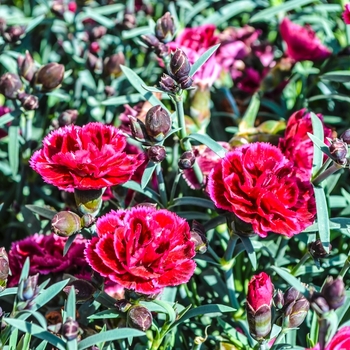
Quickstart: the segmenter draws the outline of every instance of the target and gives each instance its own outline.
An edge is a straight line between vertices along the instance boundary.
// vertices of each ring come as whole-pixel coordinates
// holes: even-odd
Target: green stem
[[[170,196],[170,200],[169,204],[172,204],[176,193],[177,186],[181,177],[181,173],[179,172],[178,172],[175,177],[172,187]]]
[[[329,168],[312,180],[313,185],[316,186],[317,186],[328,177],[337,171],[343,168],[341,165],[334,163],[329,167]]]
[[[162,171],[160,162],[156,166],[156,173],[158,182],[158,186],[162,204],[163,204],[164,208],[167,208],[168,201],[167,197],[166,188]]]
[[[268,343],[266,341],[262,341],[264,342],[259,343],[259,348],[257,349],[262,350],[267,350],[268,348]]]
[[[323,164],[321,167],[312,178],[312,180],[316,178],[328,168],[328,166],[334,161],[330,158],[328,158]]]
[[[235,234],[232,234],[230,237],[226,250],[224,254],[223,260],[226,262],[229,262],[232,258],[235,247],[238,240],[239,236]]]
[[[350,264],[349,257],[348,257],[345,262],[344,265],[339,274],[340,277],[344,278],[345,275],[350,267]]]
[[[303,266],[308,259],[309,261],[309,259],[311,256],[309,252],[306,252],[302,258],[300,260],[294,267],[291,272],[292,275],[295,276],[301,266]]]
[[[283,339],[287,331],[287,329],[283,328],[276,339],[274,343],[274,345],[276,345],[280,343]]]

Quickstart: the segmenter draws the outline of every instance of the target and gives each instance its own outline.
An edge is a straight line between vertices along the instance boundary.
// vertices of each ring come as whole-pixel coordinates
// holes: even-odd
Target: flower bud
[[[274,301],[274,303],[277,309],[282,309],[284,305],[284,295],[282,291],[278,289],[276,294],[275,295],[273,299]]]
[[[161,41],[165,43],[166,43],[172,40],[175,30],[174,22],[173,18],[170,13],[171,12],[166,12],[162,17],[157,20],[155,28],[155,33],[157,38]]]
[[[6,281],[9,273],[9,261],[7,253],[4,247],[1,247],[0,250],[0,287],[2,283],[2,281]]]
[[[107,97],[110,97],[115,95],[116,93],[115,89],[111,86],[105,86],[104,91]]]
[[[318,315],[321,315],[331,310],[326,300],[321,293],[316,292],[312,292],[310,300],[310,304],[314,310],[315,310]]]
[[[33,276],[29,276],[26,280],[22,281],[22,285],[23,287],[22,292],[19,298],[22,301],[29,301],[33,299],[38,293],[39,289],[37,285],[39,276],[39,274],[37,274]]]
[[[122,24],[124,29],[131,29],[135,28],[136,24],[136,19],[135,14],[127,12],[125,12]]]
[[[331,154],[333,160],[342,162],[346,157],[348,153],[348,147],[347,143],[339,139],[334,139],[336,140],[333,140],[331,145],[329,146],[329,150]]]
[[[99,52],[100,51],[100,47],[99,43],[95,41],[96,42],[92,42],[90,45],[89,50],[91,53],[95,53],[95,54]]]
[[[304,320],[306,316],[310,306],[309,301],[299,292],[293,287],[288,289],[284,295],[284,311],[283,309],[284,322],[283,326],[286,328],[295,328],[299,326]]]
[[[129,115],[130,127],[131,133],[133,137],[137,140],[141,142],[145,142],[148,138],[147,131],[146,133],[146,128],[143,122],[137,118],[133,116]]]
[[[195,162],[196,157],[193,151],[185,151],[181,156],[178,162],[178,165],[181,170],[191,169],[193,166]]]
[[[65,10],[65,8],[63,2],[59,1],[54,1],[51,6],[51,10],[53,14],[61,18],[63,18]]]
[[[87,55],[87,59],[86,64],[87,67],[91,72],[100,71],[102,70],[102,60],[93,54],[89,52]]]
[[[54,63],[50,63],[43,66],[36,72],[34,79],[34,86],[38,91],[45,92],[49,92],[57,88],[62,83],[64,76],[65,70],[63,64]]]
[[[3,35],[2,35],[5,41],[9,43],[15,43],[19,42],[22,37],[25,33],[25,27],[23,26],[14,26],[7,28],[3,33]]]
[[[81,219],[82,226],[85,228],[87,228],[91,226],[95,223],[96,220],[95,219],[92,215],[88,214],[84,214]]]
[[[75,189],[74,192],[75,201],[78,208],[81,214],[89,214],[93,216],[94,217],[98,214],[101,208],[102,204],[102,196],[103,192],[100,188],[100,190],[81,190]]]
[[[336,310],[337,309],[343,305],[345,301],[345,287],[342,277],[337,277],[334,281],[332,276],[328,277],[321,291],[321,293],[324,297],[329,305],[330,309]]]
[[[153,319],[151,312],[145,307],[140,305],[138,305],[131,307],[128,311],[127,318],[127,322],[130,327],[138,329],[144,331],[148,330],[151,327]]]
[[[29,82],[31,81],[36,71],[36,69],[34,61],[28,50],[27,50],[25,54],[24,58],[22,56],[18,56],[24,59],[20,60],[20,58],[18,60],[18,67],[20,75]]]
[[[195,245],[195,252],[200,254],[204,254],[207,250],[208,246],[208,241],[206,237],[205,232],[204,226],[194,219],[192,223],[192,228],[190,232],[191,234],[191,240]]]
[[[22,107],[26,110],[34,110],[38,108],[39,106],[39,101],[38,97],[30,94],[24,93],[19,93],[18,96],[18,98],[21,103]]]
[[[74,286],[76,297],[77,302],[81,303],[91,299],[96,290],[96,288],[89,282],[85,280],[81,279],[77,279],[69,283],[69,285],[64,288],[63,291],[68,295],[72,287]]]
[[[69,341],[77,338],[77,337],[79,333],[79,325],[77,321],[70,317],[68,317],[64,324],[62,326],[62,331],[61,331],[64,338],[65,338]]]
[[[153,49],[157,47],[160,43],[158,39],[153,35],[149,34],[150,35],[142,35],[141,38],[142,40],[148,47]]]
[[[175,80],[168,75],[167,74],[163,74],[159,83],[159,84],[162,89],[163,90],[167,92],[176,93],[179,89],[177,84]]]
[[[252,278],[248,285],[247,304],[247,316],[250,333],[257,341],[262,340],[267,337],[271,330],[271,323],[272,315],[271,310],[274,286],[273,286],[270,277],[266,273],[262,272]]]
[[[155,47],[154,51],[156,54],[158,56],[162,58],[168,56],[169,54],[169,49],[167,45],[163,43],[160,42],[158,46],[156,47]]]
[[[321,259],[327,257],[329,254],[324,248],[320,239],[315,240],[317,241],[312,242],[308,245],[308,249],[310,253],[314,259]],[[332,249],[331,245],[329,246],[330,250]]]
[[[0,93],[4,95],[6,98],[11,99],[16,99],[18,94],[19,90],[21,90],[23,86],[21,80],[18,75],[17,75],[13,73],[6,73],[1,76],[0,81]]]
[[[156,145],[154,145],[150,147],[147,152],[148,157],[152,162],[159,163],[163,161],[165,159],[166,155],[166,151],[164,146]]]
[[[75,124],[76,121],[78,117],[78,111],[74,109],[70,109],[61,113],[58,118],[58,123],[60,127],[66,126],[68,125]]]
[[[107,32],[107,28],[103,26],[97,26],[93,28],[92,29],[89,34],[90,40],[90,41],[94,41],[99,39],[103,37],[106,33]]]
[[[170,71],[173,78],[177,81],[182,78],[187,77],[188,77],[190,72],[191,66],[187,57],[183,50],[179,49],[176,49],[175,53],[171,56],[170,65]]]
[[[81,221],[80,217],[76,214],[72,212],[68,211],[61,211],[54,215],[51,222],[51,227],[55,234],[56,234],[62,237],[68,237],[75,233],[80,231],[82,227],[81,225]]]
[[[115,305],[119,311],[123,312],[127,312],[132,306],[132,305],[129,301],[125,299],[120,299],[122,300],[118,300],[115,304]]]
[[[171,128],[171,119],[169,115],[166,110],[159,105],[158,105],[149,109],[146,115],[145,124],[147,135],[157,141],[162,141]]]
[[[187,76],[187,77],[180,78],[178,81],[178,82],[183,90],[187,89],[191,87],[193,83],[193,79],[191,77]]]
[[[120,75],[122,71],[120,66],[124,64],[125,62],[125,58],[123,53],[121,52],[120,52],[106,58],[104,61],[104,65],[103,70],[105,75],[109,76],[110,75],[116,77]]]
[[[349,145],[350,143],[350,129],[345,130],[340,136],[341,141],[342,140]]]

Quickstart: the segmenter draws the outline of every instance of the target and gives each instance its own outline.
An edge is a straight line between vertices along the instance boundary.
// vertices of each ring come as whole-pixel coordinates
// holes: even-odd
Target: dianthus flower
[[[344,21],[346,24],[350,24],[350,3],[346,3],[348,4],[345,4],[344,8],[344,12],[342,13],[342,17]]]
[[[35,234],[20,241],[13,242],[8,255],[9,259],[10,269],[12,274],[9,278],[9,286],[13,286],[18,284],[22,268],[28,256],[30,260],[30,275],[38,273],[42,275],[47,275],[51,273],[69,273],[73,275],[84,274],[84,270],[89,270],[89,266],[84,257],[85,239],[80,237],[76,237],[65,256],[62,255],[67,238],[61,237],[54,234],[47,235]]]
[[[31,167],[42,176],[44,181],[57,187],[62,190],[71,191],[75,189],[81,190],[100,189],[110,186],[117,185],[127,182],[131,177],[138,167],[145,160],[136,155],[130,155],[125,152],[126,140],[121,131],[114,127],[95,122],[81,127],[74,125],[63,127],[50,133],[43,141],[43,148],[35,152],[30,160]]]
[[[240,147],[226,154],[219,164],[213,169],[209,176],[208,189],[211,198],[218,207],[232,212],[243,221],[251,224],[254,231],[261,237],[265,237],[269,231],[290,237],[300,232],[313,223],[316,211],[312,184],[308,181],[302,181],[298,175],[297,170],[278,148],[267,143],[257,142]]]
[[[196,264],[192,259],[195,254],[194,245],[191,241],[190,228],[186,221],[175,214],[166,210],[158,210],[152,207],[135,207],[130,210],[113,211],[98,219],[96,223],[97,236],[88,243],[85,252],[87,261],[95,271],[126,288],[144,294],[155,294],[161,292],[164,287],[177,285],[188,282],[194,271]]]

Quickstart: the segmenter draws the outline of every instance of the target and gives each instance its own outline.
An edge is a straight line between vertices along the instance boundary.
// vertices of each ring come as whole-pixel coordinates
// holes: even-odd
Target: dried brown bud
[[[65,339],[70,340],[76,339],[79,333],[79,325],[77,321],[70,317],[68,317],[64,324],[62,326],[62,334]]]
[[[343,279],[341,277],[337,277],[334,281],[332,276],[328,277],[321,291],[321,293],[324,297],[329,305],[330,309],[336,310],[337,309],[343,305],[345,301],[345,287]]]
[[[169,131],[171,127],[171,119],[167,111],[159,105],[150,108],[146,115],[145,121],[145,125],[148,136],[155,140],[159,142],[163,140]]]
[[[193,79],[192,78],[188,76],[189,77],[184,77],[179,79],[178,81],[179,85],[180,83],[181,89],[187,89],[191,87],[193,83]]]
[[[80,217],[76,214],[72,212],[68,211],[62,211],[54,215],[51,222],[51,226],[54,233],[60,236],[64,237],[68,237],[75,233],[80,231],[82,227]]]
[[[173,18],[170,13],[171,12],[168,12],[156,21],[155,32],[157,38],[161,41],[165,43],[166,43],[172,40],[175,31],[175,27]]]
[[[329,311],[330,309],[328,303],[322,294],[317,292],[313,292],[311,295],[310,302],[311,305],[314,310],[320,315],[321,315]]]
[[[36,69],[34,61],[28,50],[27,50],[25,54],[24,58],[21,56],[19,56],[18,61],[18,67],[20,75],[29,82],[32,80],[34,75],[36,71]]]
[[[164,146],[158,145],[154,145],[150,147],[147,152],[148,157],[152,162],[159,163],[163,161],[165,159],[166,155],[166,151]]]
[[[39,101],[38,97],[35,96],[30,94],[24,93],[19,93],[18,96],[18,98],[21,103],[22,107],[26,110],[34,110],[38,108],[39,106]]]
[[[120,66],[125,64],[125,60],[124,53],[120,52],[106,58],[104,61],[104,66],[103,70],[105,75],[110,75],[116,77],[120,75],[122,71]]]
[[[76,121],[78,117],[78,111],[74,109],[70,109],[63,112],[59,115],[58,120],[59,126],[61,127],[73,124],[75,124]]]
[[[151,312],[145,307],[140,305],[138,305],[131,307],[128,311],[127,318],[127,322],[130,327],[138,329],[144,331],[148,330],[151,327],[153,319]]]
[[[181,156],[179,160],[178,165],[181,170],[191,169],[193,166],[195,162],[195,155],[193,151],[185,151]]]
[[[1,281],[6,281],[9,273],[9,261],[7,253],[4,247],[1,247],[0,250],[0,287],[1,285]]]
[[[6,73],[0,77],[0,93],[4,95],[6,98],[11,99],[16,99],[18,94],[19,90],[21,90],[23,86],[21,80],[18,75],[17,75],[13,73]]]
[[[136,18],[134,14],[132,13],[125,12],[122,24],[124,29],[133,29],[136,25]]]
[[[187,56],[183,50],[179,49],[177,49],[174,54],[172,54],[170,62],[170,71],[173,78],[177,81],[179,81],[179,79],[187,78],[188,77],[190,72],[191,66],[187,57]]]
[[[41,67],[36,73],[34,77],[34,87],[39,91],[44,92],[48,92],[52,91],[58,87],[62,83],[64,76],[65,70],[63,64],[54,63],[50,63]]]

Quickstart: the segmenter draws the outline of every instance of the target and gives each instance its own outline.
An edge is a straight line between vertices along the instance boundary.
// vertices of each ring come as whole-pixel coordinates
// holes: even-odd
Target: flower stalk
[[[291,272],[292,275],[295,276],[301,267],[310,259],[311,255],[309,251],[307,252],[306,252],[300,260],[294,267]]]

